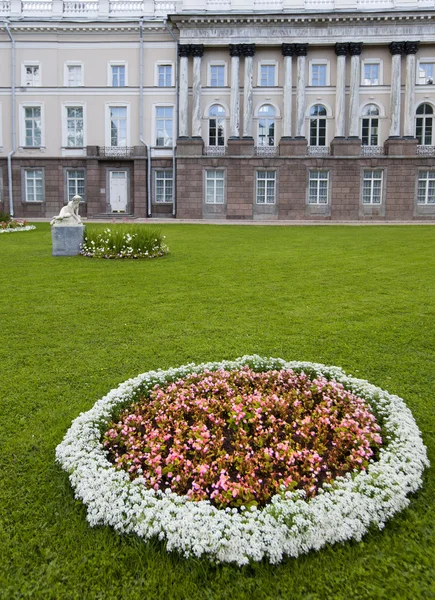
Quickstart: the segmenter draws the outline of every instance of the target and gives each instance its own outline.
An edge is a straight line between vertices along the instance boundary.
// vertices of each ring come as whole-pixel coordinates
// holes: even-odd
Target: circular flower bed
[[[21,232],[28,231],[36,229],[36,226],[28,225],[26,220],[16,219],[11,220],[5,221],[0,222],[0,233],[8,233]]]
[[[57,459],[68,473],[77,496],[87,505],[90,525],[109,524],[121,532],[134,532],[145,539],[156,536],[165,541],[168,550],[176,549],[186,556],[206,555],[219,562],[234,562],[240,565],[266,558],[273,563],[331,543],[353,539],[359,540],[372,524],[382,528],[386,520],[409,504],[408,495],[421,487],[423,470],[429,464],[419,431],[403,400],[363,381],[346,375],[341,369],[311,363],[289,362],[252,356],[229,362],[191,365],[165,371],[148,372],[121,385],[77,418],[56,451]]]

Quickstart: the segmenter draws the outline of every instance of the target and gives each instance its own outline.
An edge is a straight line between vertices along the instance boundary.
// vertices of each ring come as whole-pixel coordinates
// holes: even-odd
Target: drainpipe
[[[11,128],[12,148],[7,157],[8,173],[9,203],[9,212],[12,217],[14,214],[12,180],[12,157],[16,151],[16,134],[15,127],[16,129],[15,114],[15,41],[11,33],[7,22],[4,22],[5,29],[11,41],[11,70],[12,68],[11,77]]]
[[[146,147],[147,157],[147,208],[146,217],[151,217],[151,147],[145,143],[143,136],[143,18],[142,16],[139,22],[140,30],[140,95],[139,118],[139,132],[140,142]]]
[[[176,199],[177,201],[176,192],[176,141],[178,138],[178,123],[179,101],[178,66],[178,51],[179,43],[172,30],[169,26],[166,19],[164,19],[164,24],[168,32],[171,36],[176,44],[175,76],[175,88],[176,92],[174,128],[173,151],[172,161],[173,165],[173,209],[172,213],[173,217],[176,217],[176,212],[177,206]]]

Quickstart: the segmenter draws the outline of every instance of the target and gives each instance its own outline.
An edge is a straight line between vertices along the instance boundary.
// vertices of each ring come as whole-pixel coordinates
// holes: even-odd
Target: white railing
[[[434,156],[435,154],[435,146],[423,145],[418,145],[417,148],[417,155],[424,156]]]
[[[64,0],[63,5],[63,15],[82,17],[92,15],[97,15],[99,10],[99,5],[98,1],[84,1]]]
[[[253,6],[254,10],[262,10],[277,11],[283,9],[283,0],[253,0]]]
[[[381,156],[385,155],[385,150],[383,146],[362,146],[361,151],[361,156]]]
[[[231,11],[231,0],[206,0],[206,10],[209,11]]]
[[[31,16],[35,15],[40,16],[47,16],[51,15],[52,9],[52,1],[28,0],[22,0],[22,12],[24,16]]]
[[[333,10],[335,7],[335,0],[305,0],[304,5],[306,10]]]
[[[144,5],[142,0],[115,0],[110,2],[109,14],[115,16],[131,15],[135,15],[144,13]]]
[[[395,8],[395,0],[357,0],[357,4],[356,9],[368,10],[367,9],[373,10],[380,9],[380,10],[385,9],[390,9]]]
[[[308,146],[307,151],[309,156],[320,157],[329,156],[330,154],[330,148],[327,146]]]
[[[169,14],[174,14],[177,10],[177,1],[158,0],[154,0],[154,12],[155,16],[165,16]]]
[[[10,9],[10,1],[8,0],[0,0],[0,14],[1,16],[5,16],[9,15]]]
[[[257,146],[254,148],[254,152],[256,156],[266,157],[267,158],[271,158],[279,155],[279,148],[275,146]]]
[[[213,156],[222,156],[226,154],[227,148],[226,146],[204,146],[204,155]]]

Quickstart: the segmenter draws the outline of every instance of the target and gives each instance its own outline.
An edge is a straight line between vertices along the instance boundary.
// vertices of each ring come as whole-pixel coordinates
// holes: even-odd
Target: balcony
[[[254,148],[254,152],[255,156],[257,156],[267,158],[271,158],[275,157],[279,155],[279,148],[276,146],[257,146]]]
[[[225,146],[204,146],[203,154],[207,156],[225,156],[227,151],[227,147]]]
[[[385,154],[385,150],[383,146],[362,146],[361,149],[361,156],[373,157],[380,156],[384,156]]]
[[[424,156],[435,156],[435,146],[423,145],[418,145],[417,148],[417,155]]]
[[[322,157],[329,156],[330,154],[330,150],[329,146],[308,146],[307,151],[307,152],[309,156],[318,157]]]
[[[118,147],[114,146],[110,147],[105,147],[97,146],[97,156],[108,159],[128,159],[133,157],[134,153],[134,147]]]

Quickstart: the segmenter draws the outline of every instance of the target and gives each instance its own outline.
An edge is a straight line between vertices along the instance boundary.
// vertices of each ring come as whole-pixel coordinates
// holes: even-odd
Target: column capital
[[[295,49],[294,44],[283,43],[282,46],[282,55],[285,56],[293,56],[295,53]]]
[[[179,45],[178,48],[178,56],[181,57],[189,57],[191,53],[191,45],[189,44],[185,44],[187,45]]]
[[[404,51],[406,55],[412,54],[416,54],[418,52],[419,46],[419,42],[417,41],[406,41],[405,44]]]
[[[294,44],[294,52],[296,56],[307,56],[307,54],[308,44]]]
[[[202,44],[191,44],[190,47],[192,56],[195,57],[202,57],[204,53],[204,45]]]
[[[229,48],[230,56],[233,57],[239,57],[243,55],[243,44],[229,44]]]
[[[391,42],[389,45],[389,49],[391,54],[394,55],[402,55],[404,51],[405,43],[406,42]]]
[[[255,43],[251,44],[242,44],[242,55],[246,57],[253,57],[255,54],[256,46],[255,48]]]
[[[348,51],[348,44],[346,43],[336,43],[335,46],[335,52],[337,56],[346,56]]]
[[[361,55],[362,49],[362,42],[351,42],[348,44],[349,54],[352,56],[357,56]]]

